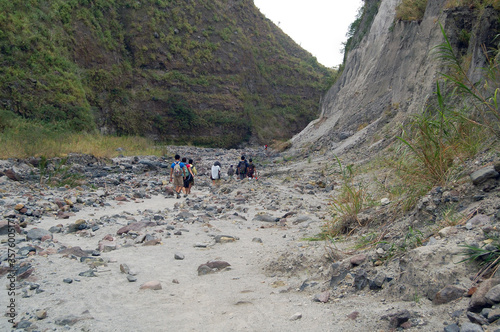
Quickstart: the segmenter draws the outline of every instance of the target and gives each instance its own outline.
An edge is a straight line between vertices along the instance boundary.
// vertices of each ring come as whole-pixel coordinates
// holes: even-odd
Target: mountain
[[[90,0],[16,1],[0,0],[0,108],[28,120],[55,123],[75,131],[99,129],[102,134],[143,135],[158,141],[225,147],[234,147],[246,142],[261,143],[276,139],[287,139],[301,130],[319,114],[318,104],[321,96],[332,82],[335,72],[320,65],[312,55],[304,50],[259,12],[252,0]]]
[[[468,75],[473,83],[480,82],[488,61],[484,49],[492,56],[498,54],[498,36],[500,32],[500,3],[495,0],[472,1],[424,0],[366,0],[363,14],[356,23],[356,31],[346,45],[351,48],[346,54],[343,73],[322,99],[320,117],[311,122],[304,130],[292,139],[292,148],[306,152],[327,150],[339,154],[364,147],[368,156],[388,146],[401,131],[403,125],[409,122],[413,115],[420,114],[434,99],[438,80],[443,79],[441,72],[447,72],[436,51],[436,47],[445,41],[440,26],[442,26],[457,57],[468,70]]]

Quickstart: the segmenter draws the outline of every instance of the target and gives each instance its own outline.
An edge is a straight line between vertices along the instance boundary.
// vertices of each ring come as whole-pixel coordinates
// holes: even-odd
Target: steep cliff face
[[[144,135],[156,140],[224,147],[232,147],[249,142],[268,142],[273,139],[288,139],[319,115],[318,102],[331,83],[333,71],[320,65],[312,55],[304,50],[259,12],[252,0],[146,0],[142,1],[128,0],[75,0],[31,1],[29,5],[22,1],[0,0],[0,109],[14,114],[28,121],[63,124],[73,130],[91,130],[96,128],[105,133],[124,135]]]
[[[480,68],[484,66],[485,60],[481,45],[489,46],[498,32],[498,12],[489,6],[483,11],[479,12],[472,7],[445,9],[446,0],[438,0],[428,1],[424,17],[421,22],[409,22],[395,21],[396,8],[401,0],[382,0],[377,14],[371,25],[369,33],[365,35],[358,47],[347,55],[343,74],[323,98],[321,105],[321,117],[312,122],[300,133],[292,139],[293,149],[303,149],[328,150],[338,155],[361,145],[370,147],[374,150],[384,146],[397,132],[408,116],[421,111],[434,91],[442,69],[433,49],[444,41],[439,23],[443,25],[449,39],[459,56],[471,55],[470,75],[477,80],[481,74]],[[461,37],[464,33],[473,36],[469,39]]]

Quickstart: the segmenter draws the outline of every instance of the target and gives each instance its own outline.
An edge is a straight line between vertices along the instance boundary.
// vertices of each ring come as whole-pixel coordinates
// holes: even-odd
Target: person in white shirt
[[[221,165],[217,160],[212,167],[211,170],[211,178],[213,182],[213,186],[219,185],[218,184],[220,180],[221,166]]]

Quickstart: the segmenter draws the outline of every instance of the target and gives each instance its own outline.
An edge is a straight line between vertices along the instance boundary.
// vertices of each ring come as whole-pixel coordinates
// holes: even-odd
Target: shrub
[[[396,19],[403,21],[420,21],[423,19],[428,0],[403,0],[396,8]]]

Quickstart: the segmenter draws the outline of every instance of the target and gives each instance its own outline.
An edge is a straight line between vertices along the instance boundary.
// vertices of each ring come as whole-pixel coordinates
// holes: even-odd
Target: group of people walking
[[[246,178],[252,179],[257,177],[255,166],[252,159],[251,158],[247,161],[245,157],[246,156],[242,156],[235,170],[231,164],[228,170],[227,174],[231,179],[235,173],[236,174],[238,179],[242,180]]]
[[[188,196],[194,183],[194,176],[198,174],[191,158],[188,162],[186,158],[181,158],[178,154],[173,158],[175,159],[171,166],[170,173],[170,182],[173,181],[175,189],[176,197],[179,198],[181,197],[181,191],[184,191],[184,197]]]
[[[227,172],[228,177],[231,179],[236,173],[237,179],[242,180],[246,178],[250,179],[257,178],[257,173],[255,167],[251,158],[247,161],[245,156],[241,156],[241,159],[238,164],[236,170],[231,164]],[[221,178],[221,165],[217,160],[212,167],[211,172],[211,178],[215,187]]]
[[[186,197],[191,193],[191,189],[194,183],[194,177],[198,174],[192,159],[181,158],[177,153],[174,158],[175,159],[170,168],[170,183],[172,183],[173,181],[176,198],[180,198],[183,191],[184,193],[184,197]],[[241,159],[235,169],[231,164],[226,174],[231,180],[236,173],[237,179],[242,180],[246,178],[251,179],[257,179],[257,174],[256,169],[251,158],[247,161],[245,156],[241,156]],[[221,178],[222,166],[218,160],[213,165],[211,169],[210,175],[213,185],[216,186]]]

